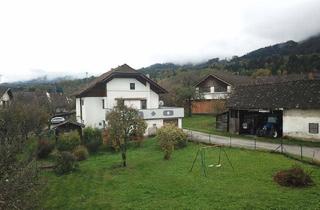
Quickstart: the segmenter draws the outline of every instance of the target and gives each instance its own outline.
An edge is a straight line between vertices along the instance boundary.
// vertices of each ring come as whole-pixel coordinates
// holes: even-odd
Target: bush
[[[293,167],[287,170],[283,170],[278,172],[274,177],[274,181],[276,181],[279,185],[291,187],[302,187],[309,186],[313,184],[313,180],[311,179],[310,174],[306,173],[301,167],[297,166],[293,166]]]
[[[81,145],[78,146],[74,149],[73,154],[75,156],[76,160],[80,161],[85,160],[87,159],[89,154],[88,155],[88,151],[86,147]]]
[[[76,146],[80,145],[80,137],[77,131],[72,131],[74,132],[63,133],[65,134],[60,135],[57,144],[57,149],[60,151],[70,151],[74,150]]]
[[[62,175],[73,171],[77,169],[78,167],[75,156],[72,153],[65,151],[61,152],[60,152],[57,157],[57,163],[55,169],[55,173],[58,175]]]
[[[103,144],[103,148],[108,151],[119,151],[119,147],[115,144],[113,143],[115,142],[110,139],[109,131],[110,130],[106,129],[102,132]]]
[[[165,154],[163,158],[167,160],[170,159],[171,155],[174,150],[174,148],[178,148],[182,147],[186,145],[187,137],[187,135],[182,131],[184,130],[180,129],[174,125],[170,124],[168,124],[159,129],[158,129],[156,137],[161,147]]]
[[[102,135],[101,130],[100,130],[96,128],[94,129],[90,127],[88,127],[83,130],[83,144],[87,147],[89,151],[93,153],[98,151],[99,148],[102,144]]]
[[[54,144],[51,143],[47,140],[39,140],[37,146],[36,154],[39,159],[47,158],[51,152],[52,152],[54,148]]]

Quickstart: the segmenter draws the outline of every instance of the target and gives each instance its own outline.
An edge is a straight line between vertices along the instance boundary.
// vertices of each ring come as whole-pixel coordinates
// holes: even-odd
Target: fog
[[[71,75],[77,77],[84,77],[88,71],[89,75],[98,75],[114,67],[126,63],[135,68],[140,68],[156,63],[171,62],[178,63],[201,62],[211,58],[218,57],[223,58],[235,55],[241,55],[258,48],[289,40],[300,41],[320,32],[320,15],[318,11],[320,7],[320,1],[314,0],[287,0],[279,1],[271,0],[267,1],[257,0],[226,0],[222,1],[204,0],[166,0],[158,1],[146,0],[128,1],[120,0],[100,1],[92,0],[88,1],[74,0],[65,1],[59,0],[53,1],[39,0],[13,0],[0,2],[0,73],[2,77],[1,82],[9,82],[34,78],[46,75],[50,78]]]

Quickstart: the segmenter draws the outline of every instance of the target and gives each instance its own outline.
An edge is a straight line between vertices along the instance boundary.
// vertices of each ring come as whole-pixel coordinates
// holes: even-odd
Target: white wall
[[[158,108],[159,104],[159,98],[158,94],[151,90],[150,87],[149,82],[145,85],[133,78],[115,78],[113,79],[107,83],[106,87],[107,91],[107,107],[111,109],[115,106],[117,102],[115,99],[118,98],[137,98],[146,99],[147,101],[147,108]],[[138,106],[138,102],[136,101],[131,101],[131,104],[129,100],[126,103],[127,106]],[[130,83],[135,83],[135,90],[130,90]]]
[[[320,110],[309,110],[293,109],[291,110],[284,110],[283,115],[283,135],[286,136],[298,138],[312,139],[319,140],[320,142],[320,134],[310,134],[309,131],[309,123],[316,123],[320,124]]]
[[[178,128],[182,128],[182,118],[178,118]]]
[[[124,104],[128,107],[130,107],[136,109],[140,109],[141,107],[141,101],[139,100],[124,100]]]
[[[85,97],[81,99],[85,102],[84,103],[82,107],[82,115],[83,123],[87,126],[101,128],[103,128],[103,121],[105,120],[106,116],[106,109],[103,109],[102,103],[102,99],[107,99],[104,97]],[[78,117],[78,113],[77,111],[77,115]]]
[[[9,101],[10,99],[10,97],[6,91],[1,98],[1,101]]]
[[[216,92],[212,93],[206,92],[207,93],[203,93],[203,98],[208,100],[213,99],[226,99],[228,97],[228,93],[226,92]]]
[[[76,98],[76,120],[78,123],[82,123],[81,119],[81,115],[80,117],[81,114],[80,107],[80,98]]]

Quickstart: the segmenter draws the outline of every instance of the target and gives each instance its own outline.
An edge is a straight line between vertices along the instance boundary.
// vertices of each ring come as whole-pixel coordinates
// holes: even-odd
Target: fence
[[[243,148],[257,150],[262,150],[281,153],[292,158],[314,163],[316,162],[320,162],[320,148],[304,146],[302,145],[291,145],[283,144],[281,140],[279,143],[273,143],[258,141],[255,138],[251,140],[243,139],[235,137],[230,136],[228,137],[209,134],[204,133],[190,130],[184,130],[188,135],[189,140],[209,144],[216,144],[231,147]]]

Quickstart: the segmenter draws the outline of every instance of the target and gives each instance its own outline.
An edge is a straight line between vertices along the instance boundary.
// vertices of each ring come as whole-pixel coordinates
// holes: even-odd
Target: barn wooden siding
[[[229,122],[229,112],[223,112],[225,113],[218,114],[216,117],[216,130],[221,131],[227,132],[229,129],[228,130]]]
[[[225,104],[226,100],[220,99],[213,99],[211,100],[198,100],[192,101],[192,113],[195,114],[217,114],[223,112],[225,109]]]

